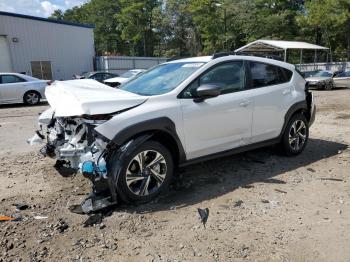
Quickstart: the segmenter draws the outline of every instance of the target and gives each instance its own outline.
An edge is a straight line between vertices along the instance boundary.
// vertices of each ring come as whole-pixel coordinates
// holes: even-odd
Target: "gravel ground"
[[[305,151],[298,157],[290,158],[279,156],[274,150],[267,148],[203,163],[189,167],[180,173],[167,194],[146,205],[134,206],[118,206],[103,219],[102,223],[91,227],[82,226],[87,216],[70,213],[67,206],[80,202],[89,191],[89,183],[79,175],[63,177],[53,169],[54,161],[40,156],[23,142],[35,131],[37,114],[47,108],[46,104],[35,107],[13,106],[0,106],[0,214],[19,217],[18,222],[4,222],[0,224],[0,261],[328,261],[350,261],[350,181],[349,177],[350,159],[350,90],[343,89],[329,92],[315,91],[318,109],[316,121],[310,131],[310,141]],[[205,228],[200,222],[196,208],[210,208],[209,218]],[[14,204],[28,204],[28,209],[16,211]]]

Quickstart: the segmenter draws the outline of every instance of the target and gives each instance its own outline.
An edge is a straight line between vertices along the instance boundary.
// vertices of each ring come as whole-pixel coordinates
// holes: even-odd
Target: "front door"
[[[25,86],[26,82],[25,80],[15,75],[11,75],[11,74],[7,75],[3,74],[5,75],[0,75],[0,96],[1,102],[8,103],[15,102],[19,102],[23,97],[23,90]]]
[[[214,66],[189,85],[183,94],[181,100],[187,157],[189,159],[195,158],[220,152],[241,146],[248,143],[251,136],[251,132],[253,105],[248,93],[245,89],[245,70],[243,61],[232,61],[219,64]],[[195,102],[192,98],[191,92],[199,86],[204,84],[212,84],[219,85],[221,89],[221,93],[218,97],[207,99],[202,102]]]

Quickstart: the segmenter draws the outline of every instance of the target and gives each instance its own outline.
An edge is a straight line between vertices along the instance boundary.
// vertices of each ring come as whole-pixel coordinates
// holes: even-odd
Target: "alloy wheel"
[[[33,105],[38,103],[40,99],[39,95],[37,93],[31,92],[32,93],[28,93],[26,96],[26,99],[25,99],[27,103]]]
[[[146,196],[155,192],[160,188],[164,181],[166,177],[167,173],[167,165],[164,156],[160,153],[154,150],[147,150],[139,153],[132,159],[128,165],[126,172],[126,181],[128,189],[134,194],[138,196]]]
[[[303,147],[307,138],[307,128],[305,124],[302,120],[296,120],[291,127],[289,133],[289,144],[292,149],[296,151]]]

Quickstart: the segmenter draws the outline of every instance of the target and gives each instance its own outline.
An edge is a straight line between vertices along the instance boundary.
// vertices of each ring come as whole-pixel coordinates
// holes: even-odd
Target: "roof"
[[[173,60],[166,63],[170,63],[187,62],[203,62],[205,63],[210,61],[211,59],[212,61],[212,56],[202,56],[198,57],[194,57],[181,59],[175,60]]]
[[[257,40],[244,46],[234,51],[237,52],[244,52],[271,51],[279,50],[296,49],[301,49],[322,50],[328,50],[329,48],[304,42],[294,41],[272,40]]]
[[[14,13],[4,12],[5,11],[0,11],[0,17],[1,15],[6,16],[15,17],[27,19],[40,21],[58,24],[62,24],[67,25],[80,27],[89,28],[94,28],[94,25],[84,24],[77,23],[60,20],[52,19],[45,18],[32,16]]]

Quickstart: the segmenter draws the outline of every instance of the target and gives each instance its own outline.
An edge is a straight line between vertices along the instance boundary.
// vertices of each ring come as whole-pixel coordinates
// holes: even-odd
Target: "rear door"
[[[23,98],[24,91],[26,86],[26,80],[22,78],[15,75],[9,74],[2,74],[4,75],[0,75],[0,89],[1,101],[7,103],[16,102],[20,102]]]
[[[215,65],[190,84],[183,92],[181,102],[183,114],[183,119],[185,138],[186,151],[188,159],[195,158],[235,148],[248,143],[251,136],[251,129],[253,105],[246,90],[245,71],[244,61],[231,61]],[[191,91],[204,84],[214,84],[220,86],[222,94],[217,97],[208,99],[202,102],[194,102]]]
[[[249,88],[255,91],[251,93],[254,104],[252,131],[252,137],[251,142],[254,143],[264,141],[278,137],[281,131],[286,113],[293,102],[293,95],[292,93],[294,89],[291,79],[293,74],[292,71],[270,64],[254,61],[249,61]]]

